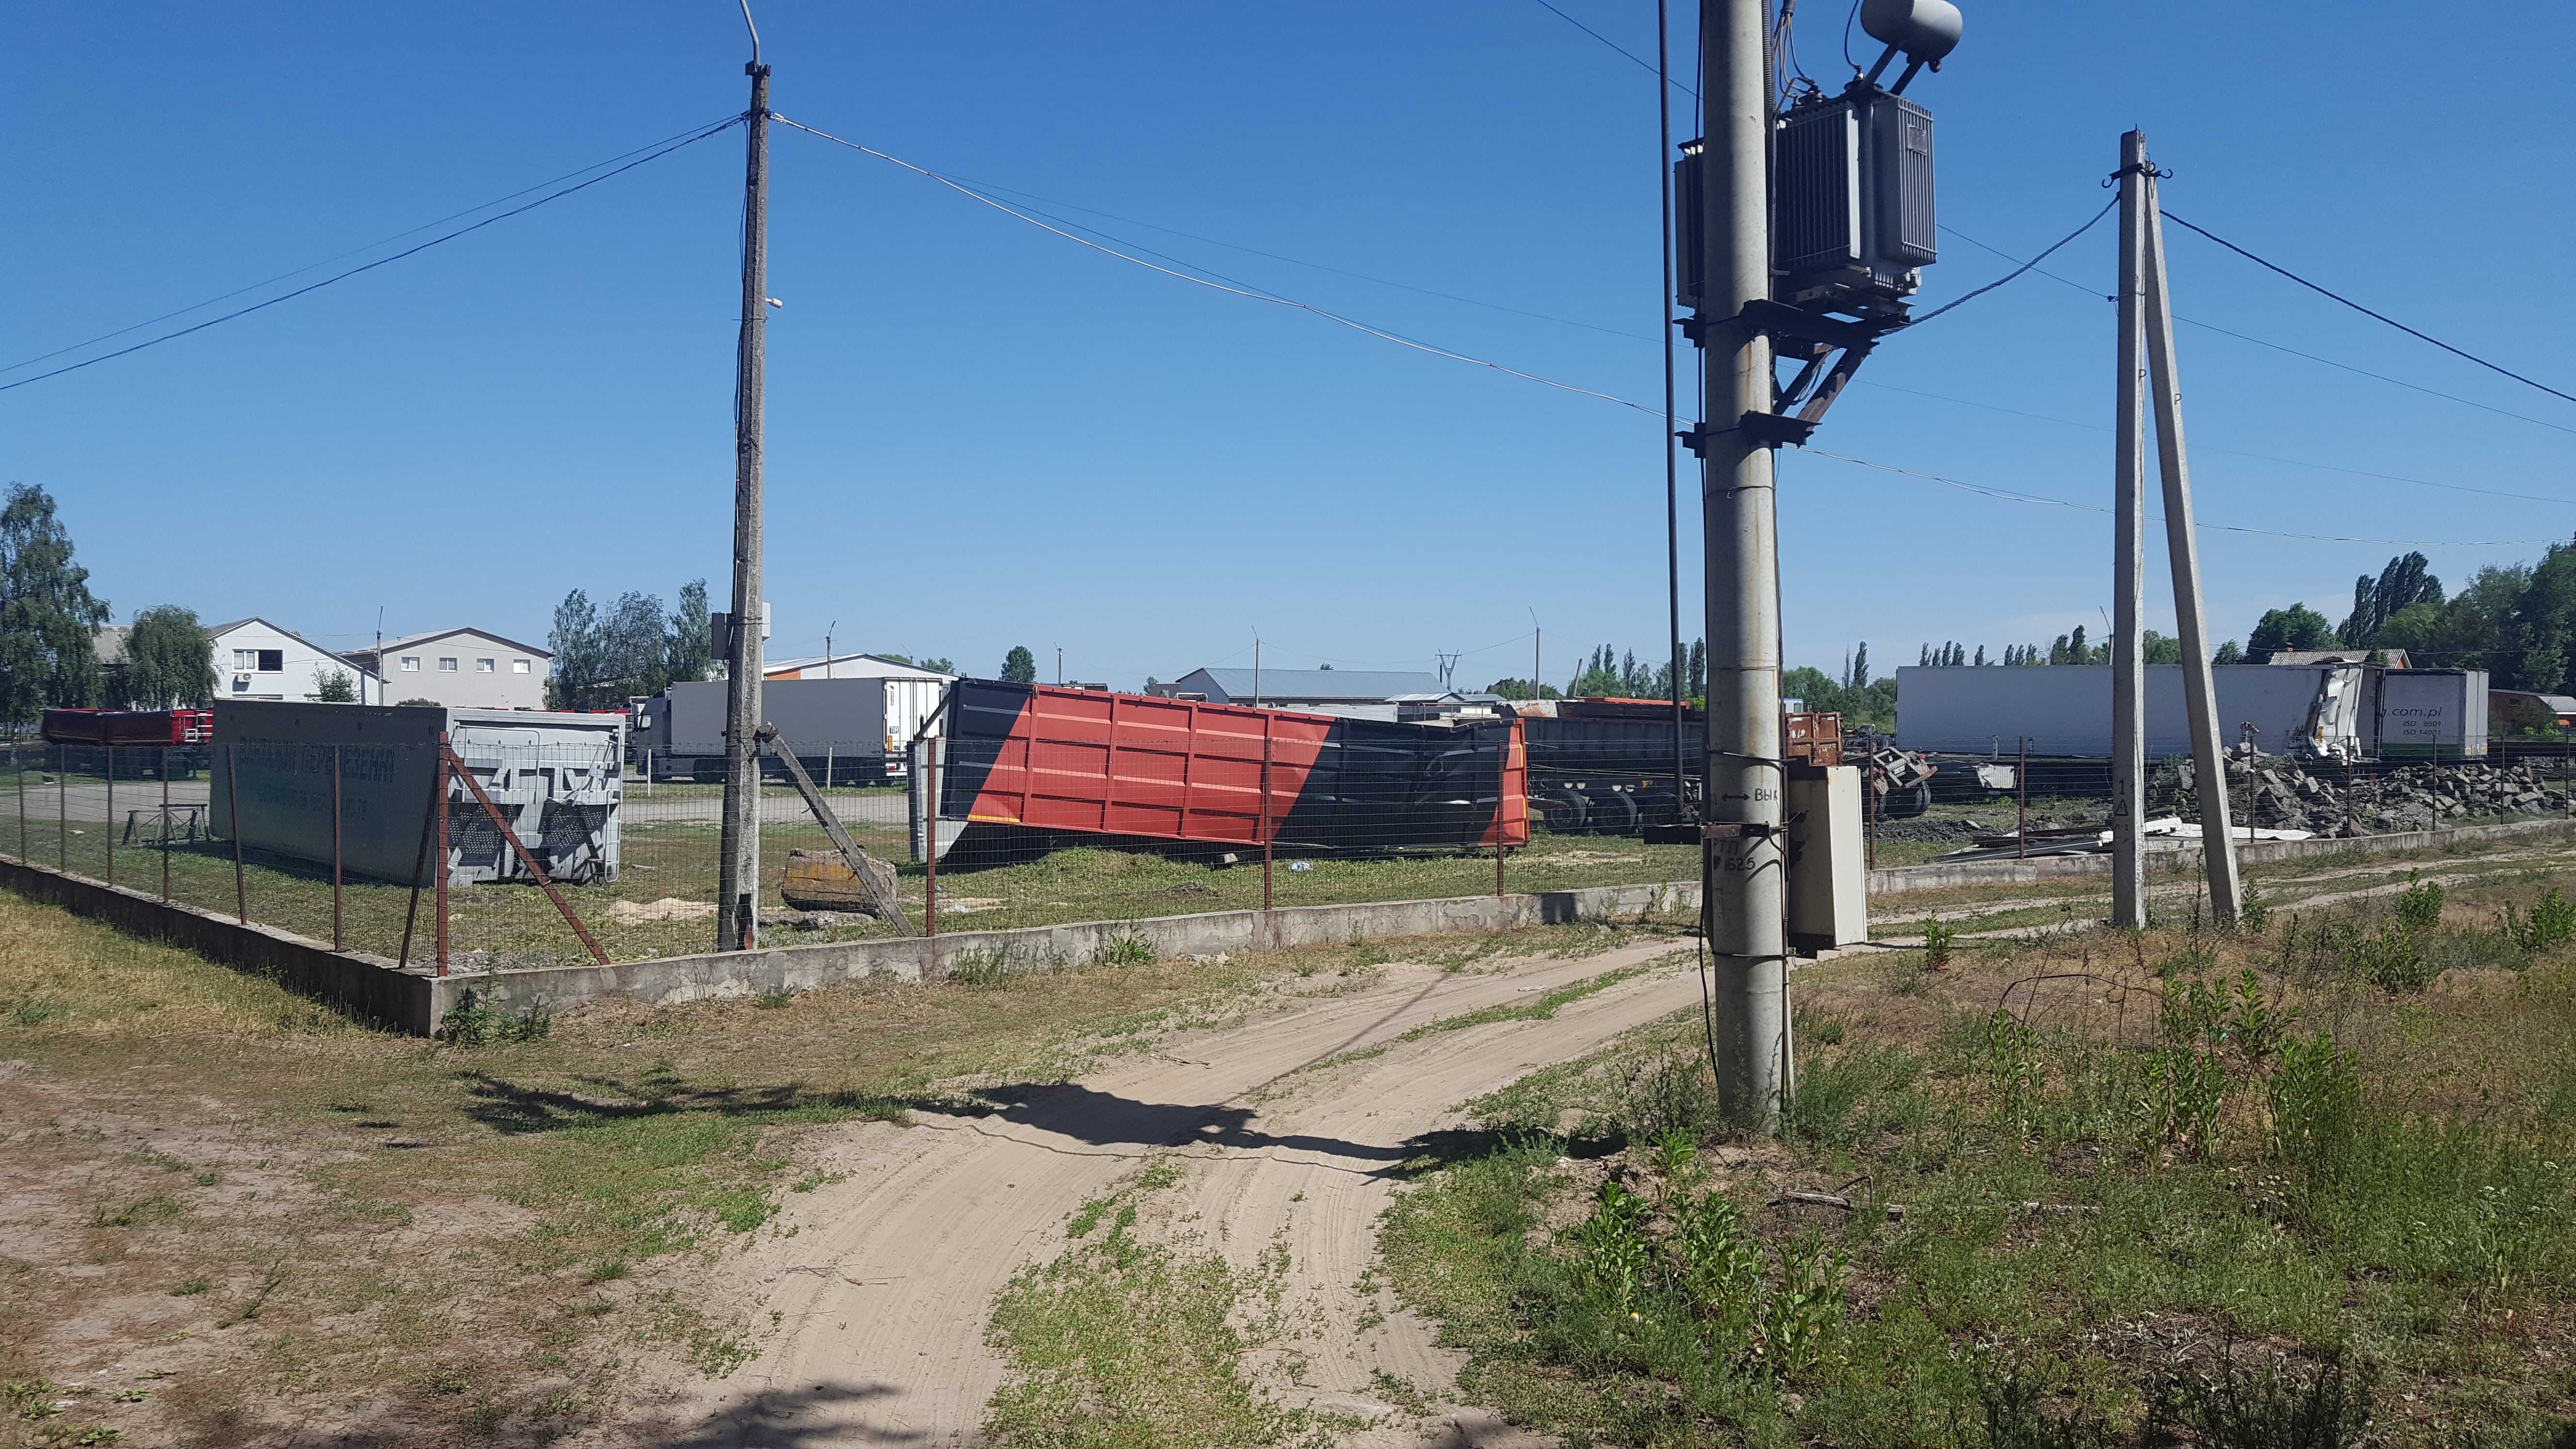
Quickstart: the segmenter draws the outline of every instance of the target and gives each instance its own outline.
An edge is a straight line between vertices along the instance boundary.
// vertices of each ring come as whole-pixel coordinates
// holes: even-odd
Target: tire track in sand
[[[1548,1020],[1513,1020],[1395,1040],[1416,1026],[1528,997],[1671,952],[1674,942],[1655,939],[1579,960],[1530,959],[1475,976],[1394,964],[1377,987],[1232,1028],[1183,1036],[1146,1055],[1071,1083],[1007,1091],[1002,1112],[982,1118],[921,1115],[910,1128],[872,1122],[840,1128],[821,1165],[849,1174],[789,1208],[796,1236],[771,1238],[736,1263],[767,1291],[755,1317],[777,1319],[757,1361],[619,1428],[618,1437],[680,1447],[975,1443],[986,1403],[1006,1371],[983,1341],[990,1301],[1016,1270],[1062,1249],[1064,1220],[1153,1153],[1177,1154],[1188,1167],[1202,1232],[1234,1262],[1248,1264],[1284,1228],[1293,1292],[1309,1295],[1323,1329],[1301,1397],[1362,1409],[1374,1367],[1408,1378],[1436,1397],[1450,1385],[1456,1361],[1433,1348],[1427,1326],[1398,1313],[1363,1331],[1370,1307],[1351,1288],[1374,1258],[1375,1218],[1393,1191],[1407,1141],[1451,1122],[1455,1105],[1700,998],[1690,968],[1651,972],[1563,1006]],[[1463,1414],[1464,1428],[1435,1425],[1451,1443],[1506,1443]],[[1302,1071],[1342,1052],[1385,1045],[1383,1056]],[[1371,1439],[1412,1444],[1419,1432],[1391,1427]]]

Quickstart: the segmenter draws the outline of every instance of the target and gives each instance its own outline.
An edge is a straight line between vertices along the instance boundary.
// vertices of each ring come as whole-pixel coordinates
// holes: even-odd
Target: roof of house
[[[424,632],[385,641],[380,647],[385,652],[463,634],[471,634],[508,648],[551,659],[551,651],[515,640],[472,626],[460,626]],[[368,648],[350,651],[354,656],[378,653],[378,647],[372,646]]]
[[[356,659],[324,647],[298,633],[258,616],[251,616],[207,627],[209,636],[218,639],[229,632],[250,624],[259,624],[274,632],[296,640],[326,657],[374,676],[376,671],[358,663]]]
[[[1327,700],[1386,701],[1402,695],[1439,695],[1445,693],[1437,676],[1429,672],[1310,669],[1264,669],[1257,672],[1258,696],[1265,700]],[[1256,670],[1229,667],[1195,670],[1191,674],[1205,677],[1232,699],[1249,700],[1256,694]]]
[[[954,679],[962,676],[926,668],[916,663],[862,651],[841,651],[830,654],[789,658],[767,659],[763,662],[764,673],[819,667],[859,660],[870,661],[893,668],[910,670],[923,677]]]

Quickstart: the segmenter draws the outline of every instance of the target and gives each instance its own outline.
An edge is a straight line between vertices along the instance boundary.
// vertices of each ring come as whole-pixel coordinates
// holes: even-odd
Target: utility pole
[[[2144,519],[2143,498],[2146,298],[2143,281],[2147,190],[2140,182],[2146,165],[2143,134],[2134,130],[2121,137],[2116,430],[2114,598],[2111,641],[2113,750],[2111,764],[2113,853],[2112,926],[2141,931],[2147,924],[2140,813],[2144,794],[2143,665],[2140,617]]]
[[[1775,404],[1772,341],[1746,314],[1749,304],[1771,300],[1768,208],[1771,105],[1766,71],[1766,0],[1704,0],[1701,30],[1705,120],[1698,234],[1703,256],[1698,338],[1707,355],[1703,426],[1707,704],[1702,876],[1704,928],[1713,961],[1719,1103],[1726,1118],[1765,1129],[1780,1118],[1789,1047],[1784,899],[1774,460],[1768,446],[1738,423],[1749,413],[1771,414]]]
[[[1675,281],[1674,192],[1669,162],[1673,152],[1671,136],[1671,88],[1669,82],[1669,0],[1657,0],[1657,89],[1659,105],[1658,181],[1663,223],[1661,329],[1663,374],[1664,460],[1667,512],[1669,644],[1671,654],[1673,794],[1675,823],[1687,822],[1684,699],[1687,693],[1681,636],[1678,549],[1678,441],[1675,430],[1676,360],[1674,285]]]
[[[750,82],[736,405],[737,458],[726,724],[727,771],[722,806],[718,950],[754,949],[757,944],[757,909],[760,878],[758,729],[762,726],[763,524],[762,470],[766,280],[767,125],[770,69],[760,61],[756,28],[752,30],[753,57],[746,67]]]
[[[1255,708],[1261,707],[1261,681],[1262,653],[1261,640],[1256,636],[1254,651],[1255,656],[1253,674],[1253,696],[1252,703]]]
[[[1064,684],[1063,663],[1063,649],[1058,645],[1055,650],[1057,665],[1057,674],[1056,685],[1060,687]]]
[[[2141,208],[2146,224],[2146,340],[2154,403],[2168,546],[2183,664],[2185,696],[2199,802],[2204,867],[2213,914],[2220,922],[2234,923],[2242,907],[2241,884],[2231,825],[2224,756],[2220,747],[2208,631],[2205,626],[2172,325],[2172,317],[2156,171],[2146,161],[2143,138],[2138,136],[2141,171],[2131,177],[2143,193]]]

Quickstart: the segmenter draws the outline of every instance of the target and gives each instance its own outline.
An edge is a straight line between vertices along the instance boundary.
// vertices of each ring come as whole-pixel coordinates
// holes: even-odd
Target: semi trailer
[[[761,686],[764,722],[776,728],[815,781],[826,787],[882,783],[905,772],[911,743],[938,713],[942,684],[936,680],[872,677],[848,679],[768,680]],[[725,769],[726,681],[673,683],[663,694],[636,703],[628,759],[655,780],[721,782]],[[766,756],[763,770],[773,778],[785,778],[784,765]]]

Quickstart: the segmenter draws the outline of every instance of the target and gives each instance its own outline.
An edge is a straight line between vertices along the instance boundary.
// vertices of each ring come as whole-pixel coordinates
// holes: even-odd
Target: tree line
[[[681,587],[676,608],[667,610],[658,596],[630,589],[602,610],[582,589],[571,590],[555,608],[547,644],[554,657],[548,684],[549,705],[560,710],[622,709],[630,697],[658,695],[671,683],[708,679],[715,664],[706,581],[700,578]]]
[[[1622,651],[1606,643],[1587,655],[1564,689],[1515,676],[1503,678],[1487,686],[1484,692],[1509,700],[1573,698],[1675,699],[1672,661],[1666,659],[1653,663],[1641,661],[1633,650]],[[1684,652],[1682,700],[1697,704],[1706,695],[1706,654],[1704,640],[1694,640]]]

